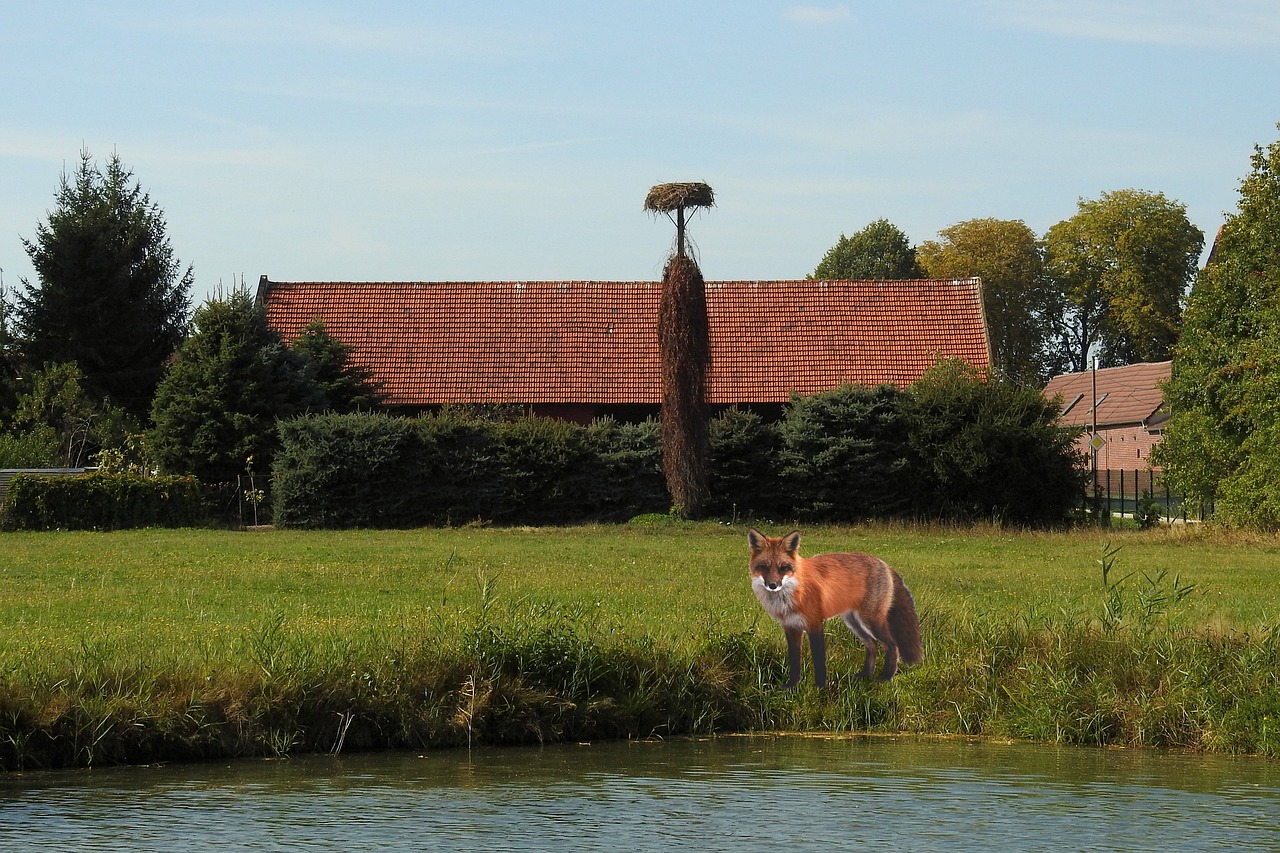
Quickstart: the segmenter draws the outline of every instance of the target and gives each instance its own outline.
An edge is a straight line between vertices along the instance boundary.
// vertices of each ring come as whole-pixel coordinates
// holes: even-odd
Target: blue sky
[[[693,220],[691,230],[707,279],[796,278],[808,274],[839,236],[886,217],[918,244],[959,221],[980,217],[1023,220],[1039,234],[1075,213],[1077,200],[1128,187],[1159,192],[1184,205],[1209,240],[1236,200],[1253,148],[1280,136],[1280,3],[1273,1],[914,0],[802,4],[779,2],[245,2],[4,2],[0,7],[0,265],[7,288],[34,276],[21,242],[48,216],[62,171],[74,169],[82,147],[101,160],[116,151],[165,213],[175,254],[196,269],[195,301],[238,280],[378,280],[657,279],[672,243],[673,227],[640,210],[647,189],[658,182],[704,180],[716,190],[718,206]]]

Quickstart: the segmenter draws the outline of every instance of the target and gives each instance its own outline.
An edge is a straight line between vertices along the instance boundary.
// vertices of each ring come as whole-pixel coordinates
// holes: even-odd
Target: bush
[[[81,476],[61,476],[17,475],[9,485],[6,525],[27,530],[77,529],[84,530],[111,530],[144,527],[183,527],[205,525],[209,517],[204,489],[193,476],[148,477],[134,472],[119,473],[93,473]]]
[[[65,460],[59,446],[60,438],[56,431],[44,424],[14,433],[0,433],[0,469],[56,467],[64,464]]]
[[[916,515],[928,518],[968,520],[994,519],[1020,524],[1061,523],[1080,502],[1088,474],[1075,454],[1074,443],[1077,432],[1057,424],[1057,406],[1035,389],[981,378],[973,367],[957,360],[946,360],[929,369],[908,391],[901,403],[913,479],[913,508]]]
[[[324,528],[340,528],[358,526],[407,527],[417,522],[423,487],[409,463],[417,443],[411,420],[367,414],[326,414],[291,418],[278,424],[282,446],[274,465],[274,520],[277,525]]]
[[[528,417],[496,420],[449,408],[414,420],[375,414],[307,415],[280,422],[281,449],[275,464],[275,522],[281,526],[311,528],[436,526],[483,522],[510,524],[563,524],[590,521],[617,521],[664,506],[656,425],[598,421],[587,428],[556,420]]]
[[[662,470],[659,424],[652,420],[636,423],[621,423],[607,417],[593,422],[581,432],[584,454],[582,466],[566,473],[566,490],[572,499],[569,505],[579,519],[606,522],[621,522],[641,513],[666,511],[671,504]]]
[[[1060,523],[1079,505],[1086,472],[1076,466],[1072,432],[1056,425],[1056,408],[1036,391],[984,380],[964,364],[943,362],[908,390],[851,386],[792,400],[778,424],[767,423],[755,413],[730,408],[711,420],[708,510],[721,516],[843,522],[894,517],[972,520],[994,518],[1020,524]],[[450,408],[413,420],[372,413],[305,415],[281,422],[273,498],[277,525],[303,528],[440,526],[472,523],[555,524],[622,521],[647,513],[665,513],[671,505],[662,471],[659,426],[654,420],[626,424],[603,418],[587,426],[518,414]]]
[[[728,517],[771,518],[790,513],[789,502],[783,494],[779,474],[779,453],[781,442],[776,426],[766,422],[756,413],[732,407],[721,412],[710,422],[710,454],[708,480],[710,496],[708,507],[710,513]]]
[[[903,392],[892,386],[869,387],[848,385],[808,397],[793,397],[778,428],[781,441],[779,474],[796,517],[812,521],[848,521],[897,516],[907,513],[912,495],[905,428],[901,415]]]

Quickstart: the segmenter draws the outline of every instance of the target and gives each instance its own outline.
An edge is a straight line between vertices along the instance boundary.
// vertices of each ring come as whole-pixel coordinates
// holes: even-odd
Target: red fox
[[[789,671],[788,688],[796,686],[801,676],[801,633],[808,635],[816,685],[824,688],[827,678],[824,620],[838,615],[866,648],[865,664],[857,678],[869,679],[873,674],[877,657],[877,643],[886,648],[880,681],[887,681],[895,675],[899,660],[906,664],[915,664],[924,658],[914,600],[899,573],[876,557],[862,553],[831,553],[805,558],[798,555],[799,532],[772,539],[751,528],[748,534],[750,553],[750,574],[755,595],[768,613],[781,625],[787,639]]]

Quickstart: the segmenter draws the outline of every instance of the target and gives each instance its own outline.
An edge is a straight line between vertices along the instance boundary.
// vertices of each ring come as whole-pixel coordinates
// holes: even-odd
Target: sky
[[[918,244],[957,222],[986,217],[1022,220],[1038,234],[1076,213],[1078,201],[1129,188],[1157,192],[1182,205],[1208,242],[1231,210],[1254,149],[1280,137],[1280,3],[1275,0],[908,0],[803,4],[749,0],[525,2],[103,2],[0,1],[0,270],[9,291],[36,279],[24,246],[52,210],[60,180],[87,150],[99,164],[116,153],[164,215],[174,255],[194,268],[193,304],[263,276],[286,281],[658,280],[673,243],[674,226],[641,210],[652,184],[704,180],[715,190],[716,206],[693,217],[689,230],[707,280],[803,278],[837,240],[883,217]]]

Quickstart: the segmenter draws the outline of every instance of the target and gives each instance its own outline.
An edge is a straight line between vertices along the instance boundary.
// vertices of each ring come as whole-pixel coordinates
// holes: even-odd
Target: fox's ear
[[[800,538],[800,531],[793,531],[784,538],[783,545],[786,552],[793,555],[797,552]]]
[[[749,547],[752,553],[758,553],[763,550],[765,537],[754,528],[748,530],[748,537]]]

